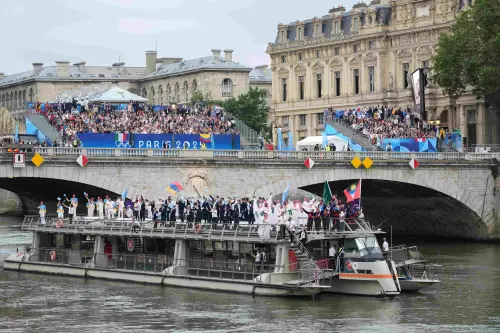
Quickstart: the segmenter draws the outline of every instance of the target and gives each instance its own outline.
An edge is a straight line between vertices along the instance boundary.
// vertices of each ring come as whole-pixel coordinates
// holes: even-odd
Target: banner
[[[98,134],[90,133],[78,133],[78,137],[84,148],[132,148],[155,149],[162,149],[165,142],[167,148],[174,149],[202,149],[202,144],[199,134],[146,134],[124,133],[119,133],[119,136],[115,133]],[[213,141],[217,149],[224,150],[240,149],[240,135],[221,134],[219,135],[213,135]],[[211,143],[204,143],[207,149],[211,149]]]
[[[387,139],[382,139],[381,146],[385,151],[387,146],[390,143],[394,152],[437,152],[437,138],[397,138],[389,139],[385,138]]]

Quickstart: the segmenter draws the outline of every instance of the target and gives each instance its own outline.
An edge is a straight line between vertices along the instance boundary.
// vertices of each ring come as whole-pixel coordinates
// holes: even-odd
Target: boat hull
[[[440,283],[440,281],[438,280],[422,279],[411,279],[413,280],[400,279],[399,282],[401,287],[401,291],[418,291],[424,288],[426,288],[435,284]]]
[[[46,263],[38,263],[22,261],[14,261],[6,260],[4,263],[4,269],[26,272],[79,277],[121,281],[140,283],[155,284],[165,286],[180,287],[187,288],[240,293],[264,296],[292,296],[296,297],[305,296],[313,296],[323,291],[324,287],[320,286],[314,287],[289,286],[258,283],[226,279],[217,279],[192,276],[168,276],[143,272],[135,272],[71,266]]]

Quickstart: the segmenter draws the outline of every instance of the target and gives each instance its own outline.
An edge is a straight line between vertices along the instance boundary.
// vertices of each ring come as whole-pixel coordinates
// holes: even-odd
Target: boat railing
[[[420,264],[414,264],[407,266],[402,267],[404,273],[409,280],[416,279],[428,280],[435,281],[441,281],[441,277],[443,272],[443,265],[433,264],[422,263]]]
[[[389,251],[389,255],[392,260],[398,264],[412,263],[410,262],[412,261],[416,262],[420,261],[425,260],[423,255],[419,252],[417,246],[412,246],[408,247],[404,245],[395,246],[391,247]]]

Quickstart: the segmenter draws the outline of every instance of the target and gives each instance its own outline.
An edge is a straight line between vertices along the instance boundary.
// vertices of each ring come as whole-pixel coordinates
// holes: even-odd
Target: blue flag
[[[327,135],[337,135],[338,133],[338,131],[331,126],[332,125],[327,124],[324,131]]]
[[[284,192],[283,191],[282,200],[282,204],[283,206],[284,202],[286,199],[288,195],[288,191],[290,187],[290,184],[288,185],[287,186]]]
[[[14,140],[16,144],[19,143],[19,137],[18,128],[18,124],[16,124],[14,138]]]
[[[294,150],[293,143],[293,135],[292,131],[289,131],[288,136],[288,150],[292,151]]]
[[[211,134],[210,137],[211,149],[215,149],[215,147],[214,134]]]
[[[325,149],[328,145],[328,138],[326,133],[324,132],[322,132],[322,148]]]
[[[128,188],[127,186],[122,195],[122,199],[124,202],[127,197],[128,192]]]

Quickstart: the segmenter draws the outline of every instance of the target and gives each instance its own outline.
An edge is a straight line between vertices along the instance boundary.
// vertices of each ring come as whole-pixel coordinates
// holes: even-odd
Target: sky
[[[250,67],[271,63],[265,51],[269,42],[274,42],[278,24],[294,22],[328,14],[328,10],[341,4],[337,2],[322,0],[309,1],[289,0],[0,0],[0,30],[2,37],[2,50],[0,54],[0,72],[11,74],[31,70],[33,62],[41,62],[47,65],[55,65],[55,61],[85,62],[89,65],[99,65],[108,66],[120,60],[128,66],[145,66],[145,51],[157,49],[159,57],[179,57],[190,59],[211,55],[211,49],[234,49],[233,59]],[[357,0],[344,0],[342,3],[348,11]]]

